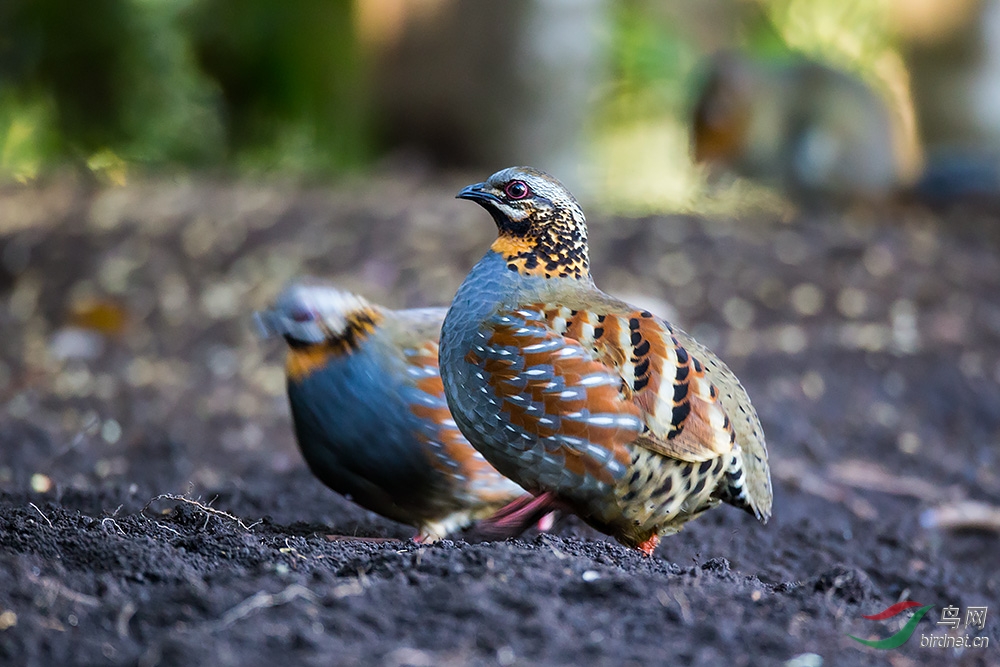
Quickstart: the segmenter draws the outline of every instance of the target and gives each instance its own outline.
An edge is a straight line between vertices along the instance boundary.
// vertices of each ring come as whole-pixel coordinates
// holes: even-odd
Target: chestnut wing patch
[[[461,432],[452,417],[445,398],[442,380],[439,373],[438,348],[436,343],[426,342],[421,346],[404,350],[411,390],[404,393],[413,414],[420,421],[421,427],[416,435],[430,455],[431,464],[454,480],[464,478],[484,501],[501,501],[515,496],[519,490],[513,483],[499,475],[471,445]]]
[[[532,471],[543,470],[555,461],[565,476],[545,482],[551,490],[581,484],[588,476],[603,484],[610,484],[625,474],[630,458],[625,446],[641,434],[643,427],[638,407],[621,396],[618,375],[597,360],[578,342],[559,333],[546,321],[542,310],[523,309],[497,314],[484,324],[465,359],[474,366],[486,400],[496,406],[512,451],[528,449],[530,456],[540,460],[543,465],[531,467]]]
[[[614,370],[621,379],[621,395],[640,409],[645,429],[636,444],[665,455],[691,462],[708,460],[730,452],[735,440],[735,434],[727,412],[719,401],[718,390],[707,377],[704,365],[679,339],[669,325],[654,317],[647,311],[620,313],[597,313],[586,310],[578,311],[556,306],[542,306],[547,320],[554,329],[575,340],[607,367]]]

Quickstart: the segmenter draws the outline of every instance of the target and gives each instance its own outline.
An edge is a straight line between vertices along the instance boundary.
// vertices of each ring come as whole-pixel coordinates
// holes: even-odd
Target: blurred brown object
[[[895,29],[903,45],[921,137],[928,154],[927,168],[916,188],[916,193],[929,203],[944,204],[961,201],[995,205],[1000,199],[1000,0],[894,0],[890,5]]]
[[[110,337],[116,337],[122,335],[128,327],[129,315],[123,304],[109,299],[86,298],[72,304],[69,317],[69,325],[77,328],[95,331]]]
[[[722,52],[711,59],[694,110],[692,127],[694,160],[724,167],[739,175],[777,186],[796,199],[885,199],[902,185],[904,172],[894,140],[893,119],[886,104],[876,91],[854,76],[808,60],[772,64],[755,61],[740,53]]]
[[[979,530],[1000,532],[1000,507],[993,506],[982,502],[967,500],[963,500],[930,509],[923,512],[920,517],[921,525],[925,528],[932,528],[950,530]]]
[[[569,185],[577,185],[594,95],[606,76],[608,53],[607,22],[611,4],[604,0],[581,0],[571,3],[536,0],[507,0],[503,2],[464,2],[460,0],[366,0],[358,16],[359,32],[374,64],[375,83],[383,140],[389,145],[413,148],[439,165],[457,165],[493,169],[502,164],[533,164],[563,176]]]
[[[912,90],[922,137],[929,150],[963,148],[979,151],[1000,149],[1000,10],[1000,0],[894,0],[891,5],[895,28],[904,45],[906,63],[911,74]]]

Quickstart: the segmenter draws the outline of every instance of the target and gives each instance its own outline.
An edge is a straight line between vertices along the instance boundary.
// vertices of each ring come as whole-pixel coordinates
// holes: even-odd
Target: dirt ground
[[[466,179],[443,182],[384,178],[330,189],[166,179],[97,190],[66,181],[0,191],[0,663],[7,665],[539,665],[1000,665],[1000,519],[1000,215],[982,206],[933,213],[918,207],[737,221],[678,216],[626,219],[590,214],[595,279],[605,290],[671,317],[720,354],[740,376],[758,408],[769,442],[775,489],[773,520],[765,527],[730,507],[717,509],[663,542],[653,559],[628,551],[567,517],[550,533],[494,544],[461,537],[430,546],[410,543],[411,530],[356,508],[313,480],[295,450],[283,391],[280,344],[256,341],[249,319],[289,278],[306,273],[328,277],[390,306],[444,304],[493,236],[492,222],[478,207],[451,199]],[[901,629],[909,613],[882,622],[862,619],[906,598],[934,606],[908,642],[894,650],[867,649],[847,636],[881,640]],[[989,638],[989,648],[921,648],[921,635],[944,635],[941,609],[959,607],[963,623],[952,635]],[[988,608],[984,629],[964,626],[966,610]],[[385,541],[330,539],[330,535],[391,538]]]

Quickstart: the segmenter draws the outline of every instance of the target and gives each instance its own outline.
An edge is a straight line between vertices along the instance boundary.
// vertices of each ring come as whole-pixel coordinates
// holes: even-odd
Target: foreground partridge
[[[327,486],[364,507],[396,521],[416,526],[419,540],[434,540],[465,527],[525,494],[521,488],[495,471],[460,433],[448,411],[438,370],[438,337],[445,309],[392,310],[372,305],[363,298],[327,285],[302,283],[291,286],[279,296],[273,308],[255,315],[263,334],[283,336],[289,347],[286,364],[288,394],[298,445],[312,472]]]
[[[753,513],[763,523],[769,518],[772,496],[765,440],[755,411],[738,379],[714,354],[678,328],[598,290],[589,273],[587,229],[583,213],[572,195],[554,178],[530,167],[513,167],[494,174],[485,182],[465,187],[457,197],[477,202],[490,212],[499,230],[498,238],[462,284],[445,319],[440,342],[441,375],[451,412],[465,436],[498,470],[535,495],[538,504],[568,508],[597,529],[651,555],[661,535],[674,533],[687,521],[723,501]]]

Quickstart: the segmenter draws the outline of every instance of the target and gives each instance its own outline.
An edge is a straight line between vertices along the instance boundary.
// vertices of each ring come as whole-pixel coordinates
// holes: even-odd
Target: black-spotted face
[[[586,222],[581,208],[573,196],[559,181],[545,173],[529,167],[512,167],[495,173],[484,182],[468,186],[459,193],[457,197],[477,202],[489,211],[498,227],[498,239],[490,248],[507,259],[508,268],[526,275],[581,278],[589,275]]]

